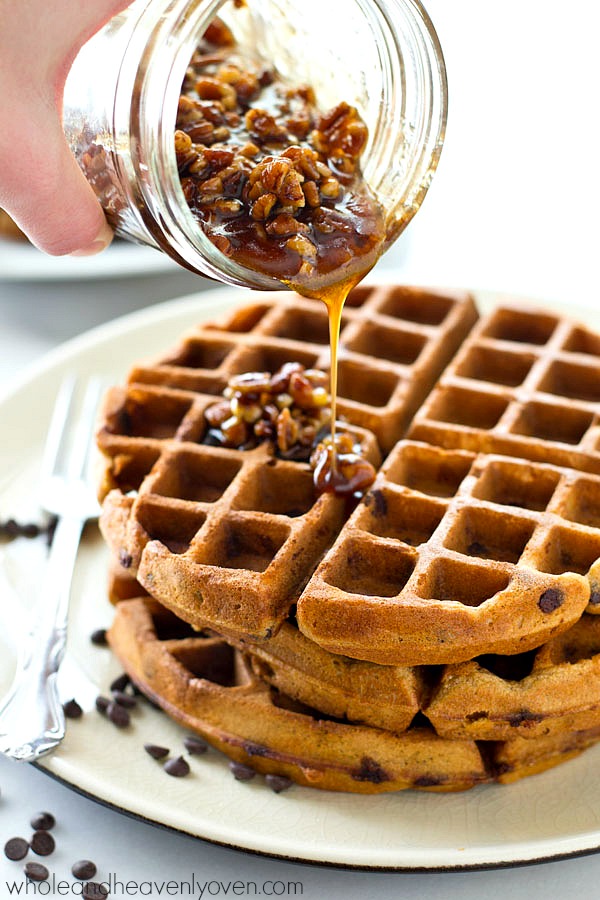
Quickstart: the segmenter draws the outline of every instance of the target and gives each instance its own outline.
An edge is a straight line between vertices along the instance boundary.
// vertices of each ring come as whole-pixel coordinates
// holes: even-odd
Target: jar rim
[[[229,283],[269,290],[280,290],[283,284],[277,279],[246,267],[223,254],[209,239],[187,205],[180,182],[173,142],[179,97],[185,73],[200,36],[214,17],[229,0],[164,0],[164,13],[157,25],[140,64],[140,89],[132,101],[132,142],[138,156],[137,169],[142,203],[154,220],[153,236],[164,249],[165,231],[168,236],[168,251],[186,267]],[[413,217],[427,192],[439,159],[444,139],[447,115],[447,82],[443,53],[434,27],[420,0],[353,0],[364,16],[376,23],[392,59],[384,73],[388,80],[383,87],[391,101],[398,90],[392,79],[411,76],[413,92],[422,106],[411,111],[418,124],[418,139],[412,141],[410,158],[398,160],[396,177],[391,180],[388,195],[380,200],[388,212],[388,247]],[[386,143],[385,126],[372,145],[379,158],[379,168],[387,174],[396,163],[390,143]],[[173,49],[166,78],[162,54],[162,69],[157,65],[155,51],[164,41]],[[412,41],[410,59],[404,62],[402,42],[408,33]],[[392,120],[398,130],[406,126],[399,118],[397,109],[392,109]],[[365,168],[376,168],[375,154],[366,160]],[[148,117],[147,109],[153,110],[155,121]],[[398,25],[401,16],[403,29],[401,34]],[[154,3],[148,5],[149,16]],[[372,184],[376,194],[379,186]]]

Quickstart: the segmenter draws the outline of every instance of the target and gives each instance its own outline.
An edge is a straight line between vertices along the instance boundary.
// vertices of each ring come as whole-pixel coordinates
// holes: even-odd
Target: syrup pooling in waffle
[[[600,530],[585,499],[600,489],[598,477],[516,459],[445,450],[410,441],[401,441],[387,460],[371,492],[361,502],[303,592],[298,603],[298,624],[303,633],[329,651],[384,664],[414,665],[460,662],[485,653],[516,654],[540,645],[578,619],[592,596],[591,610],[597,608],[597,590],[600,567]]]
[[[547,769],[579,753],[600,738],[600,727],[590,728],[571,734],[555,734],[532,741],[480,742],[439,738],[431,728],[419,724],[400,736],[377,728],[348,724],[300,704],[265,684],[253,673],[246,658],[217,636],[195,633],[148,598],[120,602],[108,639],[124,668],[138,688],[182,725],[202,735],[207,741],[233,759],[248,764],[259,772],[285,775],[300,784],[323,789],[367,793],[378,793],[412,788],[438,791],[463,790],[488,781],[509,781]]]
[[[101,493],[106,496],[101,526],[115,555],[127,563],[154,597],[179,606],[183,618],[241,637],[266,638],[274,633],[301,592],[322,553],[332,543],[347,514],[345,504],[331,494],[315,498],[309,465],[276,459],[267,443],[247,452],[204,445],[206,409],[215,402],[233,375],[253,371],[273,371],[287,362],[300,362],[308,368],[327,367],[327,314],[320,304],[282,293],[235,312],[223,325],[198,328],[171,354],[151,365],[135,366],[127,386],[109,392],[98,440],[107,462]],[[340,411],[345,417],[344,429],[356,435],[366,459],[378,465],[377,441],[385,453],[393,444],[477,316],[469,295],[394,288],[361,288],[352,293],[343,320],[340,374]],[[382,359],[367,355],[374,339],[378,338]]]
[[[417,414],[409,434],[412,438],[443,446],[502,453],[600,473],[600,431],[598,420],[600,397],[600,337],[575,321],[548,312],[525,308],[500,307],[479,322],[429,398]]]

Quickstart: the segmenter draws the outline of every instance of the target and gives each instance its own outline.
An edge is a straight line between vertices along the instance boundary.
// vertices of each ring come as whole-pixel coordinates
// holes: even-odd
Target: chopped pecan
[[[259,220],[266,220],[277,202],[277,196],[273,193],[265,193],[258,197],[253,203],[251,209],[251,214],[254,219]]]
[[[288,213],[282,213],[277,216],[265,226],[266,231],[269,235],[281,237],[290,237],[297,234],[309,232],[309,227],[296,219]],[[266,196],[274,197],[275,195],[271,194]],[[259,203],[261,198],[255,203]]]
[[[219,17],[215,17],[208,26],[204,34],[205,41],[216,46],[234,46],[235,40],[229,27]]]
[[[263,109],[255,108],[248,110],[245,116],[245,123],[247,128],[251,135],[255,137],[261,142],[268,142],[283,143],[288,140],[288,135],[286,129],[277,123],[273,115]]]

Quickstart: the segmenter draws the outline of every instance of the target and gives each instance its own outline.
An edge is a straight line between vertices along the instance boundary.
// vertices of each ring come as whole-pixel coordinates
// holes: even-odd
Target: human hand
[[[80,47],[111,18],[127,6],[132,0],[94,0],[90,3],[77,0],[17,0],[0,0],[0,195],[0,206],[7,211],[36,246],[53,255],[93,255],[108,246],[113,236],[99,203],[69,149],[61,126],[61,114],[64,85],[69,69]]]

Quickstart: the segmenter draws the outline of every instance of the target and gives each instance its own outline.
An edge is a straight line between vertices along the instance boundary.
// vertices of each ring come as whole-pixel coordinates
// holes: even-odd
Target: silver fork
[[[74,376],[64,380],[58,392],[42,461],[41,507],[58,518],[30,628],[23,641],[12,686],[0,707],[0,753],[17,760],[32,761],[56,748],[65,735],[65,717],[58,693],[57,676],[65,652],[69,601],[73,571],[83,528],[86,522],[98,515],[98,505],[89,475],[89,466],[97,409],[104,382],[99,378],[91,378],[82,390]]]

